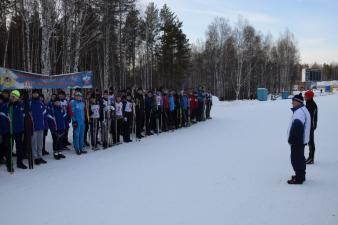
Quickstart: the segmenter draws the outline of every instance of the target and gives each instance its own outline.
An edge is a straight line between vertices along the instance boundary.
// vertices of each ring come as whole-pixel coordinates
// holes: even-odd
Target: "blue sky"
[[[288,28],[295,36],[300,53],[301,59],[303,63],[324,62],[338,62],[338,0],[236,0],[154,0],[155,4],[160,8],[165,3],[175,12],[183,23],[183,29],[188,36],[191,42],[205,39],[205,32],[208,26],[216,16],[227,18],[232,24],[235,23],[240,15],[247,19],[255,28],[265,34],[271,33],[275,39]],[[151,0],[141,0],[141,5],[146,5]]]

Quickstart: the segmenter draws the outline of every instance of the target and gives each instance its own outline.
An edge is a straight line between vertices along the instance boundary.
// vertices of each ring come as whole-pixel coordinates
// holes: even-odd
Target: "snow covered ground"
[[[285,183],[293,173],[289,158],[290,152],[286,139],[286,132],[291,115],[290,100],[267,102],[247,101],[224,103],[216,103],[213,109],[213,120],[198,124],[190,128],[147,138],[141,142],[121,145],[108,150],[78,156],[71,152],[66,152],[67,160],[57,161],[48,156],[48,165],[38,167],[30,171],[18,171],[12,176],[6,173],[4,165],[0,167],[0,225],[38,225],[42,224],[55,225],[199,225],[338,225],[338,152],[337,148],[338,128],[338,94],[316,98],[319,108],[319,122],[316,134],[317,151],[316,164],[307,168],[307,180],[303,186],[290,186]]]

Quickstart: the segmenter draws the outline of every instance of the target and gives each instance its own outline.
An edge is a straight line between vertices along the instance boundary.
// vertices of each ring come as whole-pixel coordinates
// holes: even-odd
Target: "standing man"
[[[204,120],[204,106],[205,96],[204,91],[202,86],[200,86],[198,90],[198,94],[197,98],[198,102],[198,106],[197,121],[199,122],[203,120]]]
[[[83,150],[84,146],[84,141],[85,121],[85,106],[82,100],[82,93],[78,91],[75,94],[75,98],[71,103],[71,111],[73,130],[73,144],[77,155],[86,154],[87,152]]]
[[[128,95],[127,93],[126,100],[123,101],[123,114],[124,118],[123,131],[123,141],[127,143],[132,142],[130,135],[132,127],[132,120],[134,112],[133,111],[133,106],[132,97],[129,93]]]
[[[47,122],[50,129],[53,141],[53,147],[54,157],[57,161],[58,160],[66,158],[61,152],[63,148],[63,137],[65,128],[65,124],[64,117],[66,113],[61,106],[60,100],[57,96],[53,101],[53,105],[49,105],[47,111],[47,118],[48,118]]]
[[[9,92],[8,90],[4,90],[1,94],[0,109],[0,133],[2,141],[1,139],[0,143],[0,164],[5,162],[4,158],[5,160],[6,151],[9,146],[9,141],[8,143],[9,137],[9,122],[6,114],[2,112],[2,109],[5,105],[5,108],[3,109],[7,110],[7,105],[9,101]]]
[[[143,90],[142,88],[138,88],[137,92],[135,96],[135,101],[136,127],[136,138],[139,139],[143,138],[144,137],[142,134],[144,128],[145,106]]]
[[[170,130],[174,130],[175,129],[176,121],[176,109],[175,98],[174,96],[175,92],[173,91],[171,91],[169,97],[169,128]]]
[[[21,169],[27,169],[27,166],[23,164],[24,153],[23,148],[24,123],[24,108],[23,104],[19,101],[20,97],[20,92],[17,90],[15,90],[11,92],[10,98],[10,102],[8,106],[8,115],[10,119],[10,142],[11,140],[10,147],[11,149],[8,155],[12,154],[13,150],[13,145],[15,141],[16,148],[17,162],[17,167]]]
[[[153,113],[154,113],[153,109],[154,101],[153,93],[152,91],[148,91],[148,93],[146,97],[145,98],[145,106],[146,128],[146,135],[149,136],[154,134],[151,131],[151,130],[153,126]]]
[[[102,98],[100,100],[100,116],[101,122],[101,140],[103,145],[103,149],[107,149],[109,144],[110,144],[108,140],[109,134],[109,130],[108,125],[110,122],[110,112],[111,108],[109,99],[108,90],[104,91]]]
[[[32,98],[30,106],[31,106],[31,109],[33,121],[33,126],[32,147],[32,151],[35,165],[45,164],[47,163],[42,157],[43,142],[45,125],[44,124],[45,121],[44,116],[46,112],[46,108],[45,107],[41,101],[39,91],[35,88],[32,93]]]
[[[183,124],[181,124],[185,127],[187,127],[189,124],[189,98],[186,92],[187,91],[183,91],[182,99],[181,102],[182,112]]]
[[[306,107],[308,110],[310,114],[311,118],[311,127],[310,134],[309,149],[309,156],[307,160],[306,159],[306,164],[314,164],[315,145],[314,138],[314,131],[316,130],[317,126],[318,114],[318,110],[317,105],[313,99],[314,97],[314,92],[311,90],[310,90],[305,93]]]
[[[70,145],[72,144],[68,141],[69,125],[71,121],[68,109],[68,104],[69,104],[67,99],[66,98],[66,93],[62,90],[60,90],[58,94],[59,100],[60,98],[61,106],[66,113],[67,113],[65,117],[64,116],[65,124],[65,131],[63,139],[64,148],[68,150],[67,146]]]
[[[45,113],[44,114],[44,128],[43,145],[42,154],[43,156],[48,155],[49,155],[49,153],[46,149],[46,138],[48,134],[48,128],[49,130],[48,124],[47,113]],[[40,98],[41,102],[43,105],[45,109],[45,112],[46,112],[47,108],[47,104],[46,104],[44,95],[42,94],[41,93]]]
[[[290,180],[288,180],[288,184],[302,184],[305,180],[306,168],[304,152],[305,145],[309,143],[310,130],[311,126],[311,117],[307,109],[303,103],[304,100],[302,94],[293,96],[292,102],[293,108],[292,107],[293,114],[288,132],[288,142],[291,147],[291,161],[293,168],[295,172],[295,176],[292,176]]]
[[[120,144],[120,137],[122,129],[124,116],[123,113],[123,103],[122,103],[120,94],[119,93],[116,97],[115,106],[115,112],[114,125],[112,128],[113,140],[113,144]]]
[[[156,93],[155,99],[156,101],[156,117],[155,121],[156,121],[155,125],[156,125],[155,129],[157,134],[159,134],[162,126],[162,119],[163,103],[163,99],[161,91],[158,90]]]
[[[206,119],[213,119],[210,116],[210,114],[212,106],[212,95],[210,90],[209,90],[206,95]]]
[[[0,95],[0,164],[3,164],[4,163],[5,153],[4,154],[5,147],[3,147],[3,143],[2,138],[3,135],[1,131],[2,125],[3,122],[1,121],[2,119],[1,111],[2,107],[4,104],[3,96],[1,92]],[[5,123],[7,123],[7,119],[5,117],[4,120],[5,118]]]
[[[98,132],[100,117],[100,106],[98,102],[97,103],[96,95],[94,94],[92,94],[90,98],[89,112],[90,122],[90,133],[92,150],[97,151],[95,150],[98,150],[97,144],[98,146]]]

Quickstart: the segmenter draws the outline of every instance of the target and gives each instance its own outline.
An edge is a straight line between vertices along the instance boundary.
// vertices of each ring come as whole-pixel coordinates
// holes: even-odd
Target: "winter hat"
[[[11,96],[13,96],[19,99],[20,97],[20,92],[18,90],[14,90],[11,92]]]
[[[314,92],[312,90],[308,90],[305,94],[305,96],[309,99],[313,99],[314,95]]]
[[[296,95],[291,99],[294,101],[298,101],[296,102],[303,103],[304,101],[304,99],[301,92],[300,94]]]
[[[39,90],[37,89],[33,89],[32,92],[32,94],[37,93],[39,94]]]

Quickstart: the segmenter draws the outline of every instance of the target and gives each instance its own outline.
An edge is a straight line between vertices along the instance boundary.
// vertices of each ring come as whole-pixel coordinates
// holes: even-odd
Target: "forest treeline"
[[[283,90],[290,90],[300,77],[302,65],[300,64],[299,53],[293,34],[287,30],[275,40],[271,35],[264,35],[258,31],[244,19],[240,19],[234,24],[223,18],[216,18],[207,28],[205,41],[191,43],[184,32],[182,22],[167,4],[159,8],[153,2],[141,9],[136,0],[1,0],[0,5],[0,66],[10,68],[49,75],[69,73],[88,70],[93,71],[95,87],[105,90],[112,86],[115,90],[135,86],[141,86],[146,89],[164,87],[177,89],[192,88],[202,85],[209,89],[216,95],[225,99],[242,99],[255,95],[257,87],[267,87],[270,92],[277,93]],[[337,78],[337,65],[322,65],[329,79]]]

